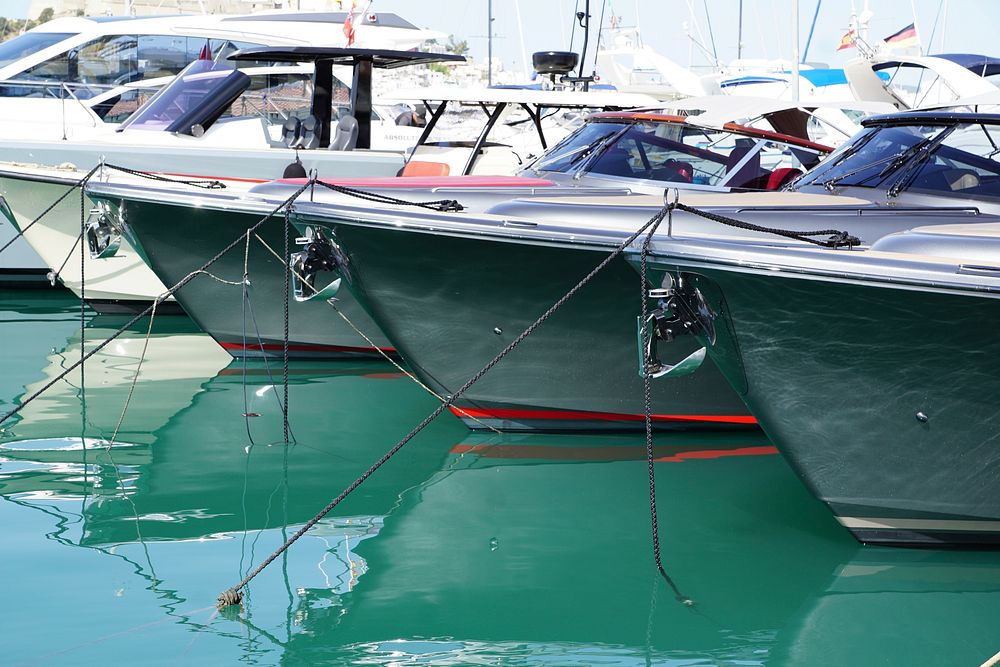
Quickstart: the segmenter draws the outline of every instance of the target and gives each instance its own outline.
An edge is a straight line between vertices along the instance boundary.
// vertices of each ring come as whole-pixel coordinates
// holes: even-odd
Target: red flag
[[[199,60],[213,60],[209,41],[206,40],[206,42],[201,51],[199,56]]]
[[[355,40],[354,15],[356,8],[356,0],[352,0],[351,8],[344,20],[343,27],[343,31],[347,41],[347,46],[352,46]]]

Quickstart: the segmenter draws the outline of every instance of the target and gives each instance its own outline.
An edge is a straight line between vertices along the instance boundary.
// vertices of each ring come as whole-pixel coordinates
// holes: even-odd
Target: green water
[[[439,418],[254,581],[241,613],[217,614],[214,599],[278,546],[435,407],[435,401],[385,363],[298,363],[290,368],[292,446],[283,446],[278,368],[230,361],[183,317],[159,318],[114,446],[108,446],[127,400],[146,332],[144,322],[88,362],[83,386],[74,372],[0,428],[0,523],[3,527],[0,620],[0,664],[299,665],[978,665],[1000,649],[1000,554],[876,549],[857,545],[810,496],[761,435],[661,435],[656,438],[658,499],[665,566],[693,607],[679,604],[652,565],[646,466],[642,439],[634,435],[473,436],[450,415]],[[6,412],[80,356],[79,309],[64,291],[0,292],[0,407]],[[87,341],[104,339],[124,318],[87,314]]]

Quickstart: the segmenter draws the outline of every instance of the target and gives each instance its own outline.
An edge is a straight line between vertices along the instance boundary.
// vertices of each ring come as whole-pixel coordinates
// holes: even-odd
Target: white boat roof
[[[663,105],[657,98],[645,94],[627,93],[605,90],[588,91],[544,90],[513,88],[473,88],[441,86],[398,90],[389,95],[383,96],[383,101],[416,102],[428,101],[447,102],[456,102],[471,105],[513,103],[550,107],[599,108],[611,107],[620,108],[658,107]]]
[[[888,113],[896,110],[894,106],[884,102],[851,100],[833,101],[815,99],[785,100],[762,97],[727,95],[713,95],[687,98],[671,103],[670,108],[680,111],[703,110],[701,114],[688,117],[688,123],[706,127],[719,128],[729,122],[738,122],[762,117],[786,110],[801,109],[811,111],[820,108],[831,108],[861,111],[867,114]]]

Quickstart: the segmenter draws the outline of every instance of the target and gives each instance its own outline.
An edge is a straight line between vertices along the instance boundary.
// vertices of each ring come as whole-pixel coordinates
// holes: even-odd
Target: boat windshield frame
[[[159,131],[195,136],[209,129],[240,95],[248,89],[252,78],[230,65],[202,59],[194,61],[132,114],[122,122],[117,131],[121,132],[126,130]]]

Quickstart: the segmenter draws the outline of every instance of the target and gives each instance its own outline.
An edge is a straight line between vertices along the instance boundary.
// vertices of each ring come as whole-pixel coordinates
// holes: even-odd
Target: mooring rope
[[[66,266],[69,260],[74,254],[79,244],[81,244],[82,239],[82,235],[78,235],[73,245],[57,271],[49,273],[47,277],[53,286],[55,285],[55,281],[59,278],[63,270]]]
[[[85,368],[83,362],[86,341],[85,334],[86,295],[85,262],[87,245],[85,241],[86,231],[86,196],[84,188],[80,186],[80,235],[77,241],[80,247],[80,321],[80,353],[81,357],[80,372],[81,390],[85,393]]]
[[[653,554],[655,564],[660,574],[673,591],[676,599],[687,606],[693,606],[694,602],[682,593],[665,570],[662,561],[657,508],[652,424],[651,373],[648,358],[643,354],[643,394],[645,437]],[[663,217],[662,215],[650,228],[642,244],[640,254],[640,288],[642,335],[642,349],[646,350],[649,346],[651,333],[645,324],[648,316],[647,281],[647,262],[651,240]],[[672,217],[672,212],[678,205],[676,198],[665,207],[666,216]]]
[[[614,260],[649,227],[663,218],[669,209],[665,206],[647,222],[622,242],[594,268],[520,334],[471,378],[443,402],[318,513],[308,521],[282,545],[263,561],[237,584],[221,593],[217,601],[218,608],[239,604],[243,596],[242,589],[270,564],[365,481],[464,393],[513,350],[610,263]]]
[[[222,181],[213,179],[188,179],[177,177],[172,177],[110,164],[105,164],[104,167],[135,176],[151,180],[188,185],[204,189],[225,189],[227,186]]]
[[[4,251],[20,238],[33,226],[49,213],[72,193],[76,189],[85,185],[94,174],[102,165],[99,164],[94,167],[83,177],[69,186],[67,190],[28,224],[22,229],[9,241],[0,248],[0,254]]]
[[[369,336],[363,331],[345,314],[334,303],[335,299],[327,299],[326,302],[343,321],[386,361],[393,365],[396,369],[433,397],[443,402],[445,398],[421,381],[412,373],[401,365],[387,353]],[[453,406],[455,410],[464,417],[473,421],[484,428],[492,431],[497,435],[502,434],[499,430],[475,417],[459,406]],[[282,261],[281,257],[261,236],[254,234],[258,240],[278,261]],[[288,274],[293,275],[305,283],[305,278],[289,265]]]
[[[414,206],[442,212],[459,212],[466,208],[454,199],[446,199],[423,202],[414,202],[396,198],[380,193],[374,193],[313,179],[313,183],[334,191],[372,202],[406,206]]]
[[[283,334],[282,345],[283,359],[283,400],[282,404],[283,424],[283,434],[285,445],[289,443],[289,419],[288,415],[289,409],[289,296],[290,286],[289,271],[284,269],[283,310]],[[283,217],[284,257],[288,258],[290,253],[289,242],[291,205],[285,208]],[[287,264],[287,260],[282,263]]]
[[[255,233],[259,228],[302,194],[308,186],[308,182],[258,221],[199,268],[191,272],[155,299],[152,304],[134,316],[110,336],[81,357],[81,359],[67,368],[0,418],[0,425],[18,413],[39,396],[95,354],[103,349],[130,327],[151,312],[154,307],[185,286],[195,277],[203,273],[208,273],[207,269],[222,257],[240,244],[247,235]]]
[[[672,205],[675,209],[684,211],[725,225],[750,231],[773,234],[830,248],[851,247],[861,245],[861,241],[847,232],[833,229],[810,231],[794,231],[757,225],[700,209],[687,205],[675,200]],[[820,240],[808,238],[812,236],[830,236],[825,240]]]
[[[148,327],[144,338],[142,350],[121,412],[111,437],[110,444],[112,444],[116,441],[134,393],[140,372],[146,356],[149,342],[155,318],[156,302],[154,301],[152,309],[150,313]]]

